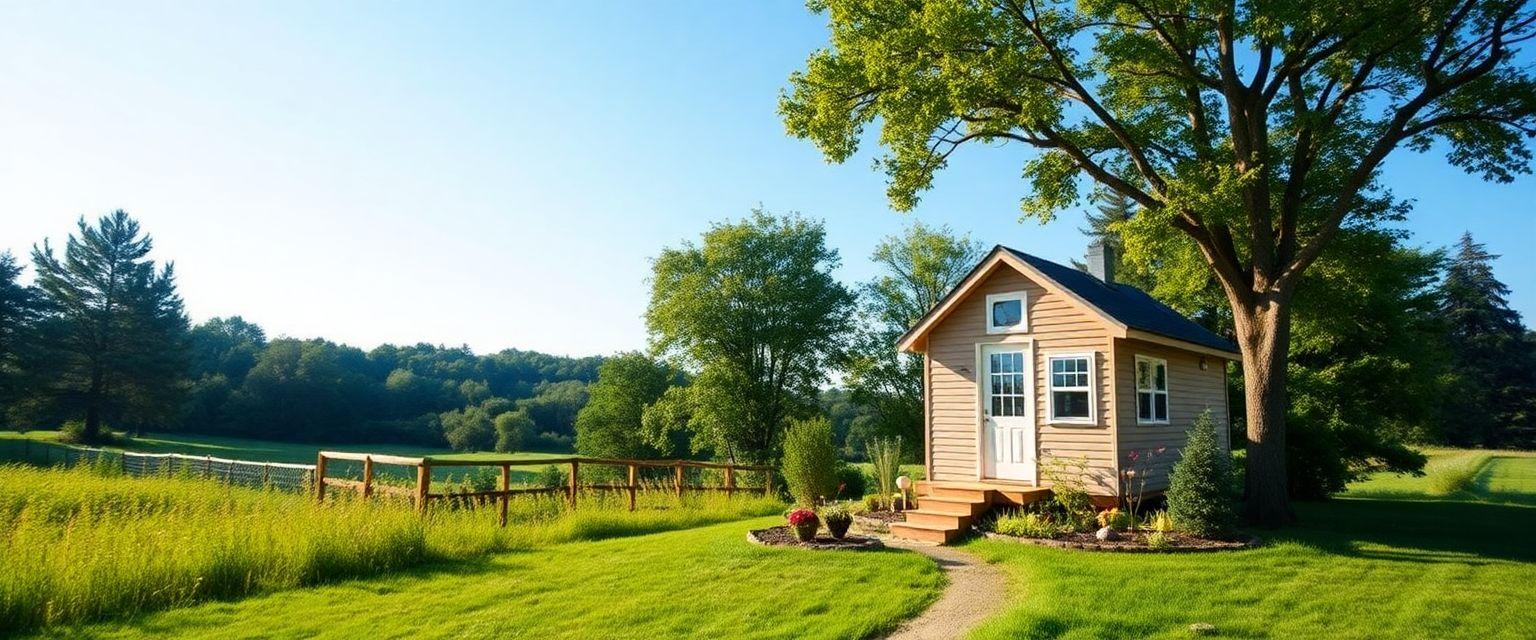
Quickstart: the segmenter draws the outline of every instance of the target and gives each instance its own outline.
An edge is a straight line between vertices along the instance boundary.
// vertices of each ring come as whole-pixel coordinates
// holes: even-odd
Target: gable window
[[[1021,291],[988,295],[986,299],[987,333],[1014,333],[1027,331],[1026,306],[1026,292]]]
[[[1169,405],[1166,360],[1137,355],[1135,362],[1137,401],[1137,424],[1167,424],[1169,420]]]
[[[1065,354],[1048,356],[1049,413],[1052,422],[1090,424],[1094,423],[1093,371],[1095,358],[1093,354]]]

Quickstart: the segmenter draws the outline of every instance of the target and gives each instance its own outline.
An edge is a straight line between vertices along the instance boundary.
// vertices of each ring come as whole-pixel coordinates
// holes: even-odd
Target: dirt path
[[[925,545],[885,537],[884,542],[890,547],[906,549],[926,555],[936,561],[951,581],[941,598],[920,615],[904,624],[889,636],[887,640],[935,640],[961,637],[973,629],[979,622],[997,612],[1003,603],[1006,586],[1005,576],[1001,570],[973,555],[950,547]]]

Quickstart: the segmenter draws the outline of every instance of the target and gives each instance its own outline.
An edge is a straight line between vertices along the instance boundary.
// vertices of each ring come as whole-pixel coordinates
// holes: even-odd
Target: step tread
[[[894,529],[900,527],[920,530],[944,532],[949,531],[958,531],[960,527],[949,527],[937,525],[907,522],[900,522],[898,523],[891,523],[889,526]]]
[[[924,496],[920,502],[927,501],[944,503],[965,504],[983,504],[987,502],[986,499],[977,499],[948,496]]]

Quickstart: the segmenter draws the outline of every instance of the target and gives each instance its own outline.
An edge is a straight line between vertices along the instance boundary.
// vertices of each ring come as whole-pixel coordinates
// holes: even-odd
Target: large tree
[[[880,272],[861,288],[861,304],[863,323],[859,326],[846,364],[847,376],[845,382],[855,401],[872,409],[872,422],[854,436],[901,436],[910,452],[920,449],[922,438],[922,357],[898,352],[891,346],[966,275],[984,255],[985,247],[966,236],[957,236],[947,227],[934,228],[915,222],[900,235],[883,238],[870,256]],[[845,442],[845,446],[862,451],[863,442]]]
[[[1024,163],[1030,190],[1022,202],[1025,215],[1044,221],[1078,202],[1081,181],[1091,180],[1135,200],[1145,221],[1177,231],[1213,273],[1232,312],[1244,372],[1248,447],[1245,508],[1250,519],[1270,526],[1292,520],[1285,465],[1286,374],[1293,298],[1300,280],[1344,228],[1403,213],[1379,180],[1384,161],[1397,149],[1444,149],[1451,164],[1491,180],[1506,181],[1530,169],[1526,138],[1536,132],[1536,89],[1513,48],[1533,35],[1533,15],[1519,0],[1284,0],[1273,2],[950,0],[812,0],[811,10],[828,14],[832,46],[812,54],[804,70],[793,74],[779,106],[791,135],[813,140],[830,160],[843,161],[855,154],[866,126],[878,121],[891,202],[899,209],[910,209],[954,151],[970,143],[1015,143],[1038,151]]]
[[[1442,422],[1446,441],[1461,446],[1505,446],[1507,434],[1523,432],[1536,423],[1536,359],[1519,314],[1507,305],[1508,288],[1493,275],[1492,262],[1496,257],[1465,233],[1459,241],[1440,288],[1441,312],[1448,325],[1453,378],[1452,392],[1448,394]]]
[[[41,394],[67,415],[84,419],[79,438],[87,442],[100,441],[104,423],[137,429],[161,425],[178,417],[185,390],[188,322],[176,289],[171,264],[159,269],[149,257],[153,241],[126,212],[119,210],[90,225],[82,218],[78,223],[78,235],[70,235],[61,258],[46,241],[32,251],[39,287],[45,306],[38,333],[40,359],[35,367]]]
[[[652,348],[697,377],[687,389],[692,401],[688,411],[668,411],[676,416],[686,412],[696,451],[709,450],[722,457],[763,463],[775,458],[781,434],[789,419],[813,407],[817,390],[841,348],[855,297],[831,275],[840,262],[838,252],[826,246],[824,225],[795,215],[779,217],[757,209],[745,220],[713,224],[703,235],[702,243],[666,249],[654,260],[651,299],[646,315]]]

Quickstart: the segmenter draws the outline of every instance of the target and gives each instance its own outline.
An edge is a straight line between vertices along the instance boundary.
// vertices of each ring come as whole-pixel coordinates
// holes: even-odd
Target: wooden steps
[[[976,519],[997,504],[1012,505],[1028,504],[1049,496],[1049,490],[1022,483],[917,482],[918,508],[905,512],[905,522],[890,524],[890,533],[896,537],[939,544],[949,544],[964,536]]]

